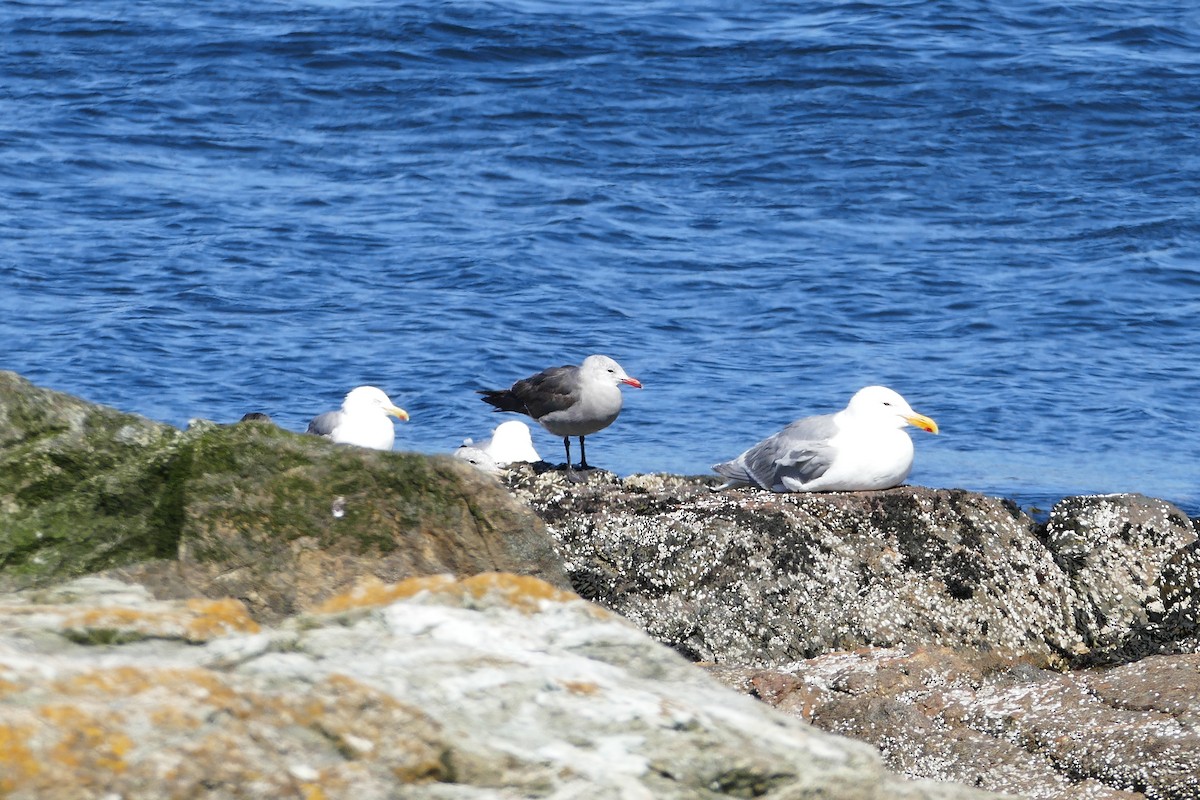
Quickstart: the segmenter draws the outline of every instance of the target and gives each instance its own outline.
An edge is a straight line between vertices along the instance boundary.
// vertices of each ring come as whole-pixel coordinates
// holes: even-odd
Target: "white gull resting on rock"
[[[348,444],[379,450],[391,450],[394,444],[395,432],[394,425],[388,417],[393,416],[401,420],[409,420],[409,415],[405,410],[395,406],[383,391],[373,386],[359,386],[347,394],[340,410],[323,413],[312,419],[307,428],[307,433],[326,437],[339,444]]]
[[[734,460],[714,465],[713,469],[727,480],[718,489],[752,485],[778,492],[856,491],[884,489],[899,485],[909,474],[913,461],[913,444],[904,427],[909,424],[935,434],[940,430],[934,420],[913,411],[903,397],[885,386],[868,386],[858,391],[843,410],[836,413],[803,418],[745,451]]]
[[[477,442],[469,438],[455,451],[454,455],[468,461],[487,472],[494,472],[515,463],[535,463],[542,460],[534,448],[529,427],[521,420],[509,420],[499,425],[494,429],[490,438]]]
[[[473,441],[469,438],[453,452],[454,457],[466,461],[484,473],[494,474],[499,473],[500,469],[496,463],[486,451],[473,445]]]
[[[622,407],[621,383],[641,389],[642,383],[628,375],[616,361],[604,355],[590,355],[578,366],[563,366],[550,368],[513,384],[509,389],[480,391],[484,401],[494,406],[496,411],[516,412],[528,415],[551,433],[563,437],[568,471],[571,471],[570,436],[579,437],[581,457],[580,469],[589,469],[586,459],[585,437],[607,427],[616,419]]]

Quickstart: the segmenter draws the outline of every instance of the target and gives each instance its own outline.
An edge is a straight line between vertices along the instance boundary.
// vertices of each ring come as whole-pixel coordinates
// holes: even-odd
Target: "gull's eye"
[[[884,401],[882,405],[890,407],[892,405],[889,401]]]

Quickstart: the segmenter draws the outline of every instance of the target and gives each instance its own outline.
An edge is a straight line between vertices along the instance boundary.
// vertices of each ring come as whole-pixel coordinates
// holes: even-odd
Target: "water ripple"
[[[1062,492],[1140,490],[1200,509],[1200,445],[1189,411],[1198,381],[1200,278],[1196,248],[1200,167],[1194,113],[1200,102],[1197,17],[1165,2],[1058,4],[768,2],[751,9],[715,0],[630,5],[603,0],[567,12],[545,0],[398,6],[366,0],[269,5],[239,2],[127,4],[117,10],[33,0],[0,8],[8,38],[0,59],[9,91],[1,98],[0,313],[8,346],[3,364],[42,383],[180,425],[196,415],[228,421],[260,409],[295,431],[358,382],[381,384],[415,415],[400,431],[402,446],[442,452],[498,422],[472,393],[552,365],[607,351],[646,382],[616,426],[595,439],[595,461],[618,470],[700,472],[800,414],[834,409],[864,383],[889,382],[942,424],[942,437],[919,437],[916,481],[1043,499]]]

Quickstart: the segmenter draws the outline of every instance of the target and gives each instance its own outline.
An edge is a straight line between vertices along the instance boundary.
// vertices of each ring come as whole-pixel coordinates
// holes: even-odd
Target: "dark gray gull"
[[[776,492],[862,491],[890,488],[903,482],[911,470],[914,452],[912,441],[903,428],[909,424],[935,434],[940,430],[934,420],[915,412],[897,392],[883,386],[868,386],[858,391],[843,410],[836,413],[802,418],[745,451],[734,460],[714,465],[713,469],[727,480],[718,489],[753,485]]]
[[[409,415],[405,410],[395,406],[385,392],[373,386],[358,386],[347,394],[340,410],[322,413],[310,421],[306,433],[327,437],[336,443],[353,445],[380,450],[391,450],[394,444],[395,432],[394,425],[388,417],[393,416],[401,420],[409,420]]]
[[[586,459],[585,437],[605,428],[614,422],[622,408],[621,384],[643,388],[638,380],[627,375],[624,369],[612,358],[602,355],[590,355],[578,366],[563,366],[550,368],[515,383],[508,389],[481,391],[483,401],[495,407],[495,411],[514,412],[528,415],[551,433],[563,437],[566,454],[567,471],[571,471],[570,436],[578,436],[581,455],[580,469],[589,469]]]

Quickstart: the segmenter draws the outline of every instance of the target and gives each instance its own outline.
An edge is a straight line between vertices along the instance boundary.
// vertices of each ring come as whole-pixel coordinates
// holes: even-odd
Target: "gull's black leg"
[[[579,439],[581,454],[581,460],[580,467],[582,470],[586,470],[590,469],[586,461],[585,437],[581,435]]]
[[[570,440],[569,436],[564,436],[564,445],[566,453],[566,476],[567,480],[573,483],[582,482],[584,479],[575,472],[572,467],[570,452]]]

